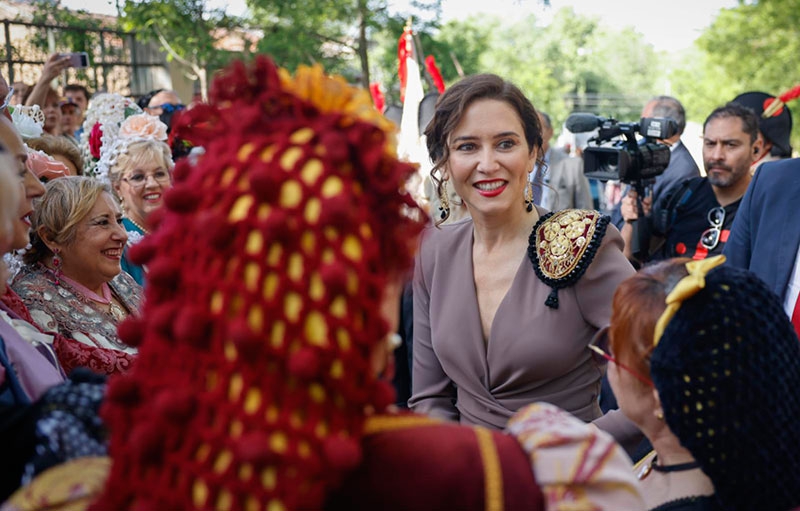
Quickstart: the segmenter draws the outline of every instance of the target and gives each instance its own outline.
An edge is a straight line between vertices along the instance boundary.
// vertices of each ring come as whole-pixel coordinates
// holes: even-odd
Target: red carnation
[[[99,160],[101,155],[100,152],[102,145],[102,131],[100,123],[95,123],[90,133],[89,140],[89,147],[91,155],[95,158]]]

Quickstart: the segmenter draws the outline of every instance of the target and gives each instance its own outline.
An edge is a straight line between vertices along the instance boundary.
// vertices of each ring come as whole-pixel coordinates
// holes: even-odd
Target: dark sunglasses
[[[150,108],[161,108],[164,113],[171,113],[185,109],[185,105],[181,104],[171,104],[167,103]]]
[[[610,353],[608,332],[610,327],[605,327],[598,332],[587,347],[591,351],[594,362],[598,365],[604,365],[608,362],[611,362],[635,377],[646,385],[650,386],[654,386],[652,381],[631,368],[617,361]]]
[[[703,247],[710,251],[714,249],[718,246],[721,236],[721,231],[725,220],[726,214],[725,209],[720,206],[710,209],[707,216],[708,221],[711,226],[702,233],[700,242]]]

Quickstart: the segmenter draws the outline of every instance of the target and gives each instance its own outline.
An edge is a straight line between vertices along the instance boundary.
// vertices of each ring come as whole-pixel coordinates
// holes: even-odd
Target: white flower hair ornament
[[[20,106],[8,107],[11,114],[13,124],[23,139],[36,138],[42,136],[45,117],[38,104],[32,106]]]
[[[131,143],[147,140],[156,140],[166,143],[167,137],[167,127],[157,116],[141,113],[129,117],[123,121],[119,128],[117,137],[110,143],[103,143],[100,149],[100,158],[95,168],[95,177],[110,183],[109,172],[116,163],[119,155],[126,153]]]
[[[118,136],[120,127],[124,120],[133,115],[142,114],[142,109],[131,99],[114,93],[103,93],[92,98],[83,125],[83,132],[81,136],[80,147],[84,162],[84,174],[98,177],[97,165],[102,156],[102,147],[111,146]]]

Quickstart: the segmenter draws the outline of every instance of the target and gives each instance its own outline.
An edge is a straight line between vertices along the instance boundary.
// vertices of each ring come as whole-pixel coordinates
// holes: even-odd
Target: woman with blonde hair
[[[164,141],[166,137],[166,126],[156,117],[145,114],[130,116],[121,124],[119,136],[108,151],[102,150],[101,166],[105,158],[108,164],[108,178],[115,193],[120,201],[123,212],[123,224],[128,234],[128,238],[121,264],[122,269],[129,274],[142,286],[145,281],[145,268],[130,261],[128,250],[152,230],[151,214],[162,206],[164,193],[172,186],[172,169],[174,165],[169,147]]]
[[[36,205],[32,218],[32,247],[24,256],[25,264],[11,285],[30,311],[35,322],[46,331],[57,332],[96,349],[99,360],[94,360],[92,370],[110,373],[127,370],[136,349],[120,341],[116,329],[119,322],[129,315],[137,313],[141,302],[141,288],[131,277],[121,271],[120,262],[127,235],[121,225],[121,212],[108,186],[90,178],[73,176],[53,180],[47,183],[45,194]]]

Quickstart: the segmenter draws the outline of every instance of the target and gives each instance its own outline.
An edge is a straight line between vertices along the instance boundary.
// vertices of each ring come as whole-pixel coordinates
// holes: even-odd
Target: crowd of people
[[[437,509],[792,511],[800,509],[800,467],[791,452],[800,442],[800,269],[800,229],[790,213],[800,190],[800,159],[791,159],[789,107],[773,95],[751,92],[719,105],[703,123],[703,176],[680,140],[686,120],[679,100],[662,95],[645,104],[642,117],[672,117],[679,132],[667,141],[671,161],[643,198],[623,187],[621,201],[597,211],[599,192],[583,175],[583,161],[552,145],[553,123],[517,86],[492,73],[464,77],[441,93],[425,134],[436,206],[431,210],[405,186],[417,169],[397,159],[396,127],[375,109],[368,93],[314,66],[287,73],[264,56],[231,65],[215,79],[208,103],[185,109],[174,91],[156,90],[136,99],[68,85],[60,93],[49,85],[68,63],[55,54],[45,65],[40,79],[0,116],[0,324],[0,430],[8,443],[0,479],[0,509],[180,510]],[[653,243],[635,254],[630,250],[634,221],[647,224]],[[17,90],[0,77],[0,93],[13,98]]]

